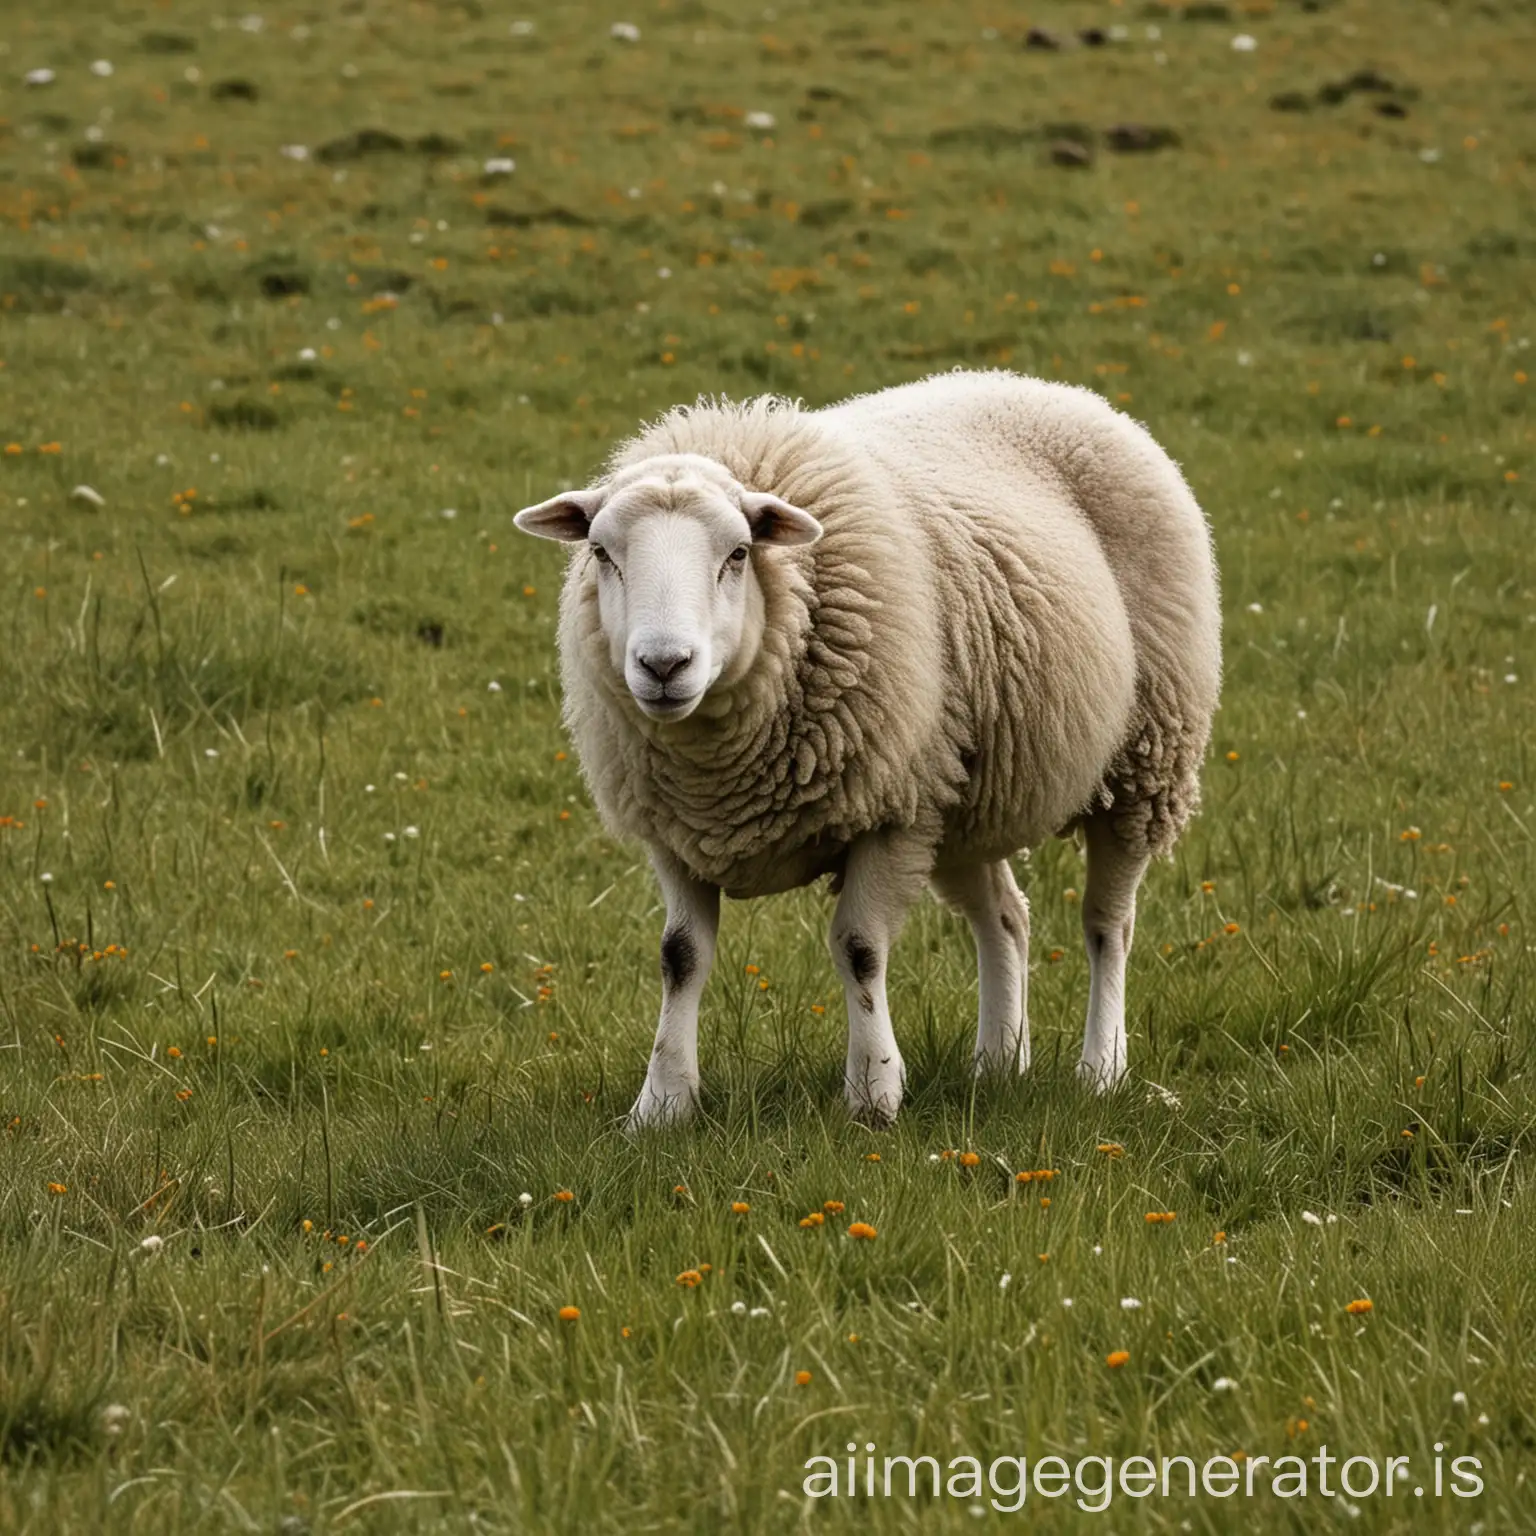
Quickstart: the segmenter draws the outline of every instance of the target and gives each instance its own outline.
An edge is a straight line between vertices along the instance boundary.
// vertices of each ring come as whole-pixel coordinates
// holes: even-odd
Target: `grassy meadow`
[[[804,1462],[854,1443],[905,1456],[1408,1456],[1424,1496],[1121,1499],[1102,1515],[1033,1495],[1019,1516],[1055,1530],[1511,1532],[1536,1528],[1536,990],[1528,902],[1536,881],[1532,332],[1536,303],[1529,1],[1301,0],[1221,4],[639,0],[633,5],[288,1],[252,15],[195,0],[60,0],[0,20],[0,1532],[962,1530],[1008,1519],[983,1497],[807,1499]],[[1212,521],[1224,578],[1227,673],[1200,819],[1144,888],[1130,978],[1131,1078],[1102,1100],[1072,1082],[1087,988],[1070,841],[1018,863],[1033,909],[1033,1073],[1016,1085],[970,1084],[975,962],[964,925],[925,902],[895,952],[891,992],[911,1096],[889,1134],[847,1124],[840,1104],[843,1023],[821,889],[727,909],[701,1030],[706,1112],[693,1129],[624,1136],[655,1023],[660,907],[640,853],[603,834],[563,737],[553,632],[562,553],[514,532],[511,512],[591,473],[635,423],[699,392],[782,392],[820,403],[956,366],[1001,366],[1090,385],[1145,422],[1182,464]],[[1433,1496],[1434,1447],[1481,1461],[1481,1497]]]

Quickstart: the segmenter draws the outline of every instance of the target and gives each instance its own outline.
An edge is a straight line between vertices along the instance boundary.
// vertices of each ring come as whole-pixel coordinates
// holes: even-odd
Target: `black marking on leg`
[[[1018,925],[1011,914],[1005,911],[1000,916],[1000,924],[1005,934],[1013,938],[1018,937]]]
[[[868,1012],[873,1012],[874,1008],[874,1000],[871,992],[867,989],[862,989],[859,995],[859,1002],[863,1011]]]
[[[697,964],[696,948],[690,933],[685,928],[665,931],[661,942],[660,961],[664,985],[669,989],[676,989],[686,985],[693,975]]]
[[[877,954],[870,944],[860,935],[852,934],[845,941],[844,949],[854,980],[861,984],[867,982],[875,975],[879,963]]]

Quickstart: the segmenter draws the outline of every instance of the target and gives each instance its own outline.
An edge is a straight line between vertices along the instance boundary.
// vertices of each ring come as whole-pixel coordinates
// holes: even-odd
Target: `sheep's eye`
[[[738,565],[742,564],[747,558],[749,551],[749,546],[744,544],[734,549],[728,558],[730,563]]]
[[[595,559],[601,564],[611,564],[610,557],[605,549],[601,545],[593,544],[590,546]]]

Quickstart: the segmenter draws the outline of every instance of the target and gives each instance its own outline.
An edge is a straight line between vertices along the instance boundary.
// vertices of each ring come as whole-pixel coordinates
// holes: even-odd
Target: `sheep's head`
[[[600,485],[562,494],[517,513],[516,526],[536,536],[587,545],[595,570],[601,623],[612,663],[641,709],[654,720],[680,720],[691,713],[714,684],[738,680],[752,664],[761,642],[764,605],[752,554],[763,547],[809,544],[821,536],[821,526],[811,515],[773,495],[744,489],[719,463],[693,454],[660,455],[628,466]]]

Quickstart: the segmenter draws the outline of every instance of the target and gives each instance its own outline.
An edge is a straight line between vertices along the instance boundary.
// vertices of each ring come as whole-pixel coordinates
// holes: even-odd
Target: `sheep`
[[[1194,810],[1222,670],[1217,576],[1207,523],[1178,469],[1145,429],[1088,391],[1001,372],[953,372],[812,410],[776,397],[678,407],[618,447],[600,481],[519,511],[520,530],[575,545],[561,596],[558,639],[567,725],[600,816],[613,834],[646,843],[665,902],[660,1025],[631,1126],[686,1119],[698,1099],[697,1012],[715,949],[721,897],[761,897],[830,876],[837,899],[828,941],[848,1004],[845,1100],[856,1119],[888,1125],[902,1102],[905,1074],[885,995],[888,955],[911,905],[929,885],[971,922],[978,958],[977,1072],[1023,1072],[1030,1060],[1026,994],[1030,911],[1008,859],[1053,835],[1081,834],[1088,861],[1082,919],[1091,979],[1079,1076],[1104,1091],[1126,1071],[1125,975],[1139,883],[1152,857],[1167,854]]]

